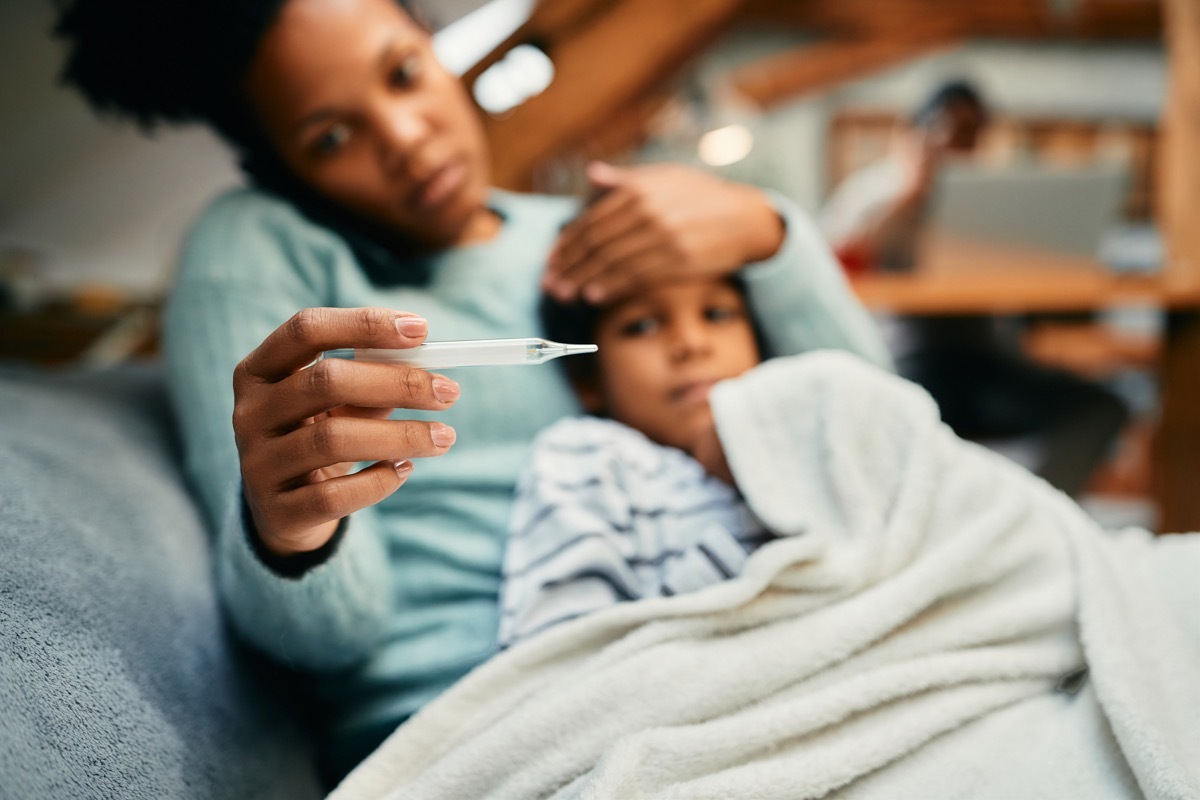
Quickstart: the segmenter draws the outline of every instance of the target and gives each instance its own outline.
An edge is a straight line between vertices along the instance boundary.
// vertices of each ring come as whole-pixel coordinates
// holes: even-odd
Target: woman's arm
[[[304,239],[305,225],[285,209],[244,195],[227,198],[205,216],[184,250],[177,284],[168,309],[165,341],[172,389],[184,436],[188,472],[217,531],[217,573],[223,599],[237,628],[253,643],[277,657],[310,669],[335,668],[362,658],[380,636],[391,604],[391,575],[372,511],[353,513],[398,489],[407,475],[394,462],[445,451],[432,443],[430,423],[383,419],[393,407],[434,408],[443,405],[433,395],[432,376],[415,370],[412,376],[349,368],[365,366],[348,363],[304,371],[320,350],[338,346],[412,346],[424,336],[406,336],[395,323],[413,318],[383,309],[296,311],[325,301],[324,281],[333,254]],[[364,459],[378,463],[356,475],[349,475],[350,464]]]
[[[790,355],[817,349],[837,349],[854,353],[879,366],[891,369],[891,358],[875,322],[854,295],[835,256],[812,220],[783,196],[769,194],[774,207],[784,221],[787,235],[778,252],[766,260],[747,265],[741,272],[750,301],[774,355]]]

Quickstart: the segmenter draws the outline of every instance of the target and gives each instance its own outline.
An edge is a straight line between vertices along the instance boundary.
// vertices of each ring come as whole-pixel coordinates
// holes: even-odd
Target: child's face
[[[430,37],[392,0],[288,0],[261,42],[246,78],[246,94],[270,144],[300,179],[332,201],[372,221],[430,245],[445,246],[472,241],[493,220],[485,205],[490,169],[482,128],[460,82],[443,68],[433,55]]]
[[[600,384],[582,392],[585,406],[639,430],[657,442],[689,451],[713,424],[708,399],[709,390],[715,382],[737,376],[759,363],[760,356],[745,302],[738,291],[725,280],[704,278],[654,285],[605,309],[596,328]]]

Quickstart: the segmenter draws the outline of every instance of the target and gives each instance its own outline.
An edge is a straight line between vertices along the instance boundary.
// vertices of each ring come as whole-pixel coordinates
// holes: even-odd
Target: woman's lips
[[[427,210],[439,207],[456,194],[465,182],[466,174],[466,167],[462,161],[453,161],[440,168],[430,177],[415,187],[410,197],[411,206],[421,210]]]

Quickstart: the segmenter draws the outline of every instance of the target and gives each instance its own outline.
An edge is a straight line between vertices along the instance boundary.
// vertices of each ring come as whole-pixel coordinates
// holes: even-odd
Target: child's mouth
[[[710,380],[688,382],[669,391],[669,397],[672,402],[687,405],[706,403],[711,389],[715,382]]]

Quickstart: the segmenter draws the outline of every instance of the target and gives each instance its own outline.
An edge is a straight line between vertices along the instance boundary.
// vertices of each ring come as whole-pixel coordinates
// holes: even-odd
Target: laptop
[[[1105,234],[1120,223],[1131,177],[1127,166],[1107,163],[1073,167],[1026,164],[1000,167],[967,163],[946,165],[939,174],[931,205],[929,223],[934,230],[955,237],[1092,257],[1097,257]]]

